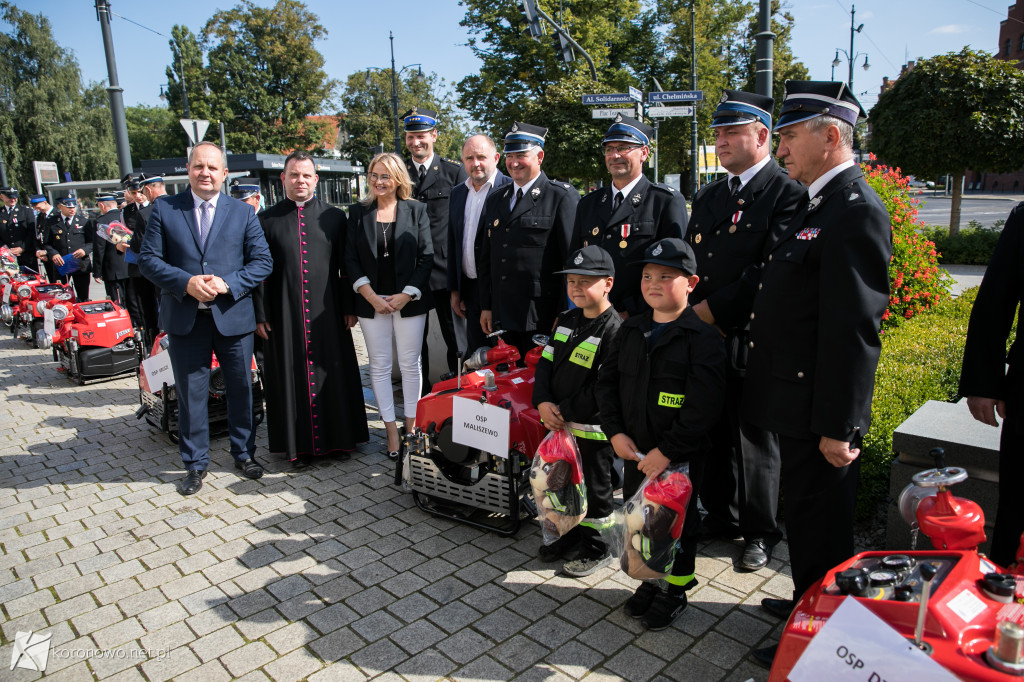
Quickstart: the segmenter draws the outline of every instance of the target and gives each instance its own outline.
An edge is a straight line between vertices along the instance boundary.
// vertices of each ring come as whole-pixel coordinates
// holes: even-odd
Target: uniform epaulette
[[[566,190],[570,190],[575,188],[569,183],[549,178],[549,183],[554,186]]]
[[[652,187],[660,190],[670,194],[679,192],[675,188],[663,183],[651,183]]]
[[[854,182],[852,185],[847,187],[842,190],[846,203],[848,206],[853,204],[862,203],[867,199],[860,193]]]
[[[462,166],[462,162],[457,160],[450,159],[445,157],[440,157],[442,161],[444,161],[455,166]]]

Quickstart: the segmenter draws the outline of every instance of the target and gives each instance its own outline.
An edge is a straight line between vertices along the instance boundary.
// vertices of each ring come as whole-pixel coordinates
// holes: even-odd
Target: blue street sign
[[[704,97],[703,91],[698,90],[694,91],[676,91],[652,92],[648,93],[648,102],[652,103],[690,101],[702,101]]]
[[[626,104],[634,101],[629,93],[613,93],[609,94],[586,94],[582,95],[582,103],[586,105]]]
[[[637,88],[633,86],[629,86],[629,94],[632,99],[637,102],[642,102],[642,91]]]

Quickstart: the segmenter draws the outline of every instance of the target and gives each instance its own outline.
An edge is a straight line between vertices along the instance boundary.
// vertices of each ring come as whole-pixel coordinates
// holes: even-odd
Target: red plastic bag
[[[624,506],[625,517],[624,524],[623,547],[620,559],[621,569],[633,578],[644,580],[661,579],[670,573],[678,550],[687,508],[693,491],[692,484],[688,476],[688,464],[668,468],[655,479],[647,479],[638,491]]]
[[[579,524],[587,514],[586,489],[583,478],[582,464],[575,438],[567,429],[549,432],[539,446],[531,467],[530,478],[545,544],[550,544]]]

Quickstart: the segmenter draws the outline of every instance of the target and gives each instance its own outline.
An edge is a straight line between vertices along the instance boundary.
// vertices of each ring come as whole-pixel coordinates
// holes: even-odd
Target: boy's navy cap
[[[834,116],[855,127],[859,119],[867,119],[868,115],[852,92],[848,89],[846,83],[827,81],[796,81],[788,80],[785,84],[785,95],[780,116],[774,127],[775,130],[823,115]]]
[[[29,197],[29,205],[35,205],[46,201],[46,197],[43,195],[33,195]]]
[[[230,193],[232,197],[239,199],[244,199],[260,193],[259,181],[255,178],[247,177],[235,179],[230,186]]]
[[[57,204],[69,207],[73,207],[77,206],[77,200],[75,194],[67,194],[69,195],[62,196],[57,199]]]
[[[116,202],[117,200],[115,193],[111,192],[106,192],[104,193],[100,193],[95,196],[95,202]]]
[[[673,238],[666,238],[653,243],[646,248],[642,258],[632,262],[631,265],[656,264],[681,270],[688,275],[697,274],[697,265],[694,253],[690,246],[683,239]]]
[[[147,175],[146,173],[141,173],[138,180],[139,187],[142,187],[154,183],[164,183],[164,175],[162,174]]]
[[[8,186],[4,187],[0,188],[0,193],[11,198],[18,198],[20,192],[15,188]]]
[[[404,130],[407,132],[417,132],[433,130],[437,126],[438,115],[436,111],[417,107],[413,107],[410,111],[406,112],[402,117],[404,124]]]
[[[711,128],[733,125],[748,124],[755,121],[760,121],[771,130],[772,124],[771,120],[774,101],[772,97],[741,91],[724,89],[718,106],[713,114]]]
[[[564,269],[553,274],[573,274],[606,277],[613,277],[615,273],[614,263],[611,256],[602,247],[595,245],[589,245],[574,252],[566,262]]]
[[[653,128],[635,119],[618,114],[602,140],[602,145],[614,142],[624,142],[647,147],[654,132]]]
[[[543,149],[545,138],[549,129],[521,122],[514,122],[504,137],[503,153],[527,151],[535,147]]]

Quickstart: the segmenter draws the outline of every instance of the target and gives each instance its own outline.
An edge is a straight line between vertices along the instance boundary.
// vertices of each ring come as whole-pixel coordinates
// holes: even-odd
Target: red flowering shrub
[[[886,206],[890,217],[893,239],[893,253],[890,265],[890,303],[882,318],[882,330],[896,328],[904,319],[909,319],[931,308],[949,295],[950,276],[938,266],[938,253],[933,242],[917,232],[926,226],[917,217],[920,200],[910,196],[907,188],[908,180],[902,176],[900,169],[881,165],[872,166],[864,165],[863,170],[867,181]],[[869,159],[875,160],[873,153]]]

